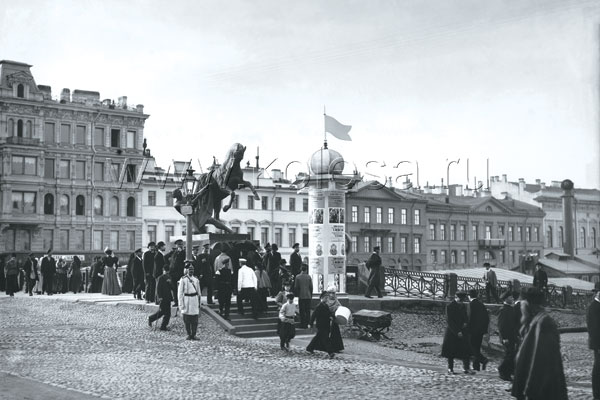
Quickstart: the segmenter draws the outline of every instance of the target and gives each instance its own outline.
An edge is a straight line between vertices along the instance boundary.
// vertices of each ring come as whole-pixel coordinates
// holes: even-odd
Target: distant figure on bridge
[[[522,314],[522,323],[521,334],[523,339],[517,354],[515,371],[512,390],[512,395],[518,399],[545,400],[562,400],[568,398],[560,345],[560,334],[556,323],[550,316],[543,307],[544,295],[536,288],[528,288],[525,294],[525,299],[521,302]]]
[[[368,280],[368,286],[364,297],[371,298],[370,294],[373,288],[377,291],[379,299],[383,297],[382,292],[380,287],[381,271],[382,261],[380,255],[379,257],[380,247],[376,245],[373,249],[373,252],[370,257],[366,264],[366,266],[370,273]]]
[[[499,298],[497,292],[497,279],[495,271],[491,267],[490,263],[486,262],[483,266],[487,269],[484,273],[483,278],[485,283],[486,295],[486,302],[491,303],[490,291],[493,296],[496,303],[499,303]]]
[[[548,288],[548,278],[547,274],[543,269],[543,265],[539,261],[536,265],[536,270],[534,274],[533,282],[533,286],[540,290],[544,295],[544,304],[547,300]]]

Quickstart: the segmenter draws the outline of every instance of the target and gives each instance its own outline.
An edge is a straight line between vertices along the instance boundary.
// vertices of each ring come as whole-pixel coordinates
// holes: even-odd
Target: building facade
[[[481,197],[448,195],[422,194],[427,201],[427,225],[426,246],[428,254],[427,266],[429,270],[441,270],[476,267],[488,262],[500,268],[513,269],[522,266],[524,260],[541,256],[543,248],[543,211],[538,207],[514,200],[500,200],[490,196]]]
[[[29,64],[5,60],[0,62],[0,182],[0,252],[44,253],[51,247],[57,254],[77,254],[87,256],[100,253],[107,245],[122,255],[142,245],[142,191],[139,186],[144,163],[143,134],[145,121],[149,116],[143,112],[143,106],[128,107],[126,97],[121,97],[117,104],[109,100],[101,101],[99,92],[76,90],[63,89],[59,99],[52,98],[51,87],[36,84]]]
[[[562,199],[563,191],[560,186],[561,182],[553,181],[549,186],[537,179],[535,184],[527,184],[523,178],[516,182],[509,182],[506,175],[502,175],[501,179],[497,176],[491,178],[490,187],[493,195],[500,198],[507,197],[540,207],[546,214],[543,222],[544,244],[544,254],[563,252],[564,233],[563,210]],[[600,234],[600,190],[575,188],[574,192],[575,200],[574,232],[575,242],[575,254],[580,255],[589,255],[597,251],[600,246],[598,235]]]
[[[425,244],[426,200],[406,193],[398,192],[375,181],[360,183],[346,194],[346,233],[350,240],[350,246],[347,258],[348,265],[354,266],[367,261],[375,246],[379,246],[381,251],[380,255],[384,266],[401,269],[421,271],[426,269],[427,254]]]

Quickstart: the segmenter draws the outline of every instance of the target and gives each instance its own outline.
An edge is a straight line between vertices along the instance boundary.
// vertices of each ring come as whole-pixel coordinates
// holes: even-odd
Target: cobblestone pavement
[[[471,376],[445,374],[445,360],[432,353],[411,351],[355,340],[347,340],[345,352],[332,360],[321,354],[310,355],[303,350],[309,338],[295,338],[289,352],[280,351],[278,341],[241,339],[224,333],[213,320],[203,314],[199,321],[199,341],[186,341],[181,317],[173,318],[172,331],[164,332],[147,327],[147,315],[139,305],[117,306],[105,303],[93,304],[61,301],[60,295],[43,299],[17,294],[15,298],[0,297],[0,371],[82,393],[114,399],[188,399],[201,397],[211,399],[262,399],[282,396],[290,399],[317,398],[414,398],[445,399],[450,397],[466,399],[509,399],[506,383],[499,380],[494,370]],[[563,342],[565,346],[574,346],[567,359],[570,399],[586,399],[591,397],[588,367],[591,356],[585,347],[585,335],[576,335]]]

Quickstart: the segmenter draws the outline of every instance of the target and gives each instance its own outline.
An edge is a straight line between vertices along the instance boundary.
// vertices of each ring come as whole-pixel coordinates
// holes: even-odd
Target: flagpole
[[[326,150],[327,146],[326,125],[326,107],[324,104],[324,147]]]

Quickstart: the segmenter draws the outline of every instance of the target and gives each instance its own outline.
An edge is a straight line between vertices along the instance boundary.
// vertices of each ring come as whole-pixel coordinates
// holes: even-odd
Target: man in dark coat
[[[499,336],[505,352],[504,357],[498,368],[499,373],[501,380],[511,381],[514,370],[514,359],[516,354],[517,344],[517,335],[518,327],[515,315],[514,301],[512,293],[508,292],[504,297],[503,306],[500,311],[498,317],[498,324]]]
[[[54,276],[56,272],[56,260],[52,257],[52,253],[51,248],[47,253],[47,254],[42,260],[41,267],[41,271],[43,278],[43,291],[49,295],[53,295],[53,288]]]
[[[452,300],[446,307],[447,326],[444,337],[441,352],[441,356],[448,359],[448,374],[454,374],[454,359],[460,359],[463,363],[463,372],[466,374],[473,374],[474,372],[470,370],[469,363],[470,352],[466,328],[468,320],[466,309],[463,301],[467,301],[467,295],[463,292],[457,292],[455,296]]]
[[[157,245],[157,251],[154,257],[154,272],[153,274],[156,282],[160,276],[164,273],[164,266],[167,265],[165,257],[166,245],[164,242],[160,241]],[[158,296],[155,293],[155,304],[159,304]]]
[[[490,293],[492,294],[496,303],[500,302],[499,301],[497,290],[497,279],[495,271],[491,267],[490,263],[486,262],[483,266],[487,269],[484,273],[483,278],[485,283],[486,295],[486,299],[487,303],[491,303],[491,298]]]
[[[489,321],[489,314],[485,306],[478,298],[477,290],[474,289],[470,290],[468,295],[470,299],[470,313],[467,328],[469,335],[469,340],[473,357],[473,369],[479,371],[481,366],[485,371],[488,360],[481,352],[481,346],[484,335],[488,333]]]
[[[313,288],[312,279],[308,273],[308,266],[304,263],[301,268],[301,273],[296,278],[294,285],[294,292],[298,297],[300,320],[300,325],[303,329],[307,328],[310,318],[310,313],[312,294]]]
[[[150,327],[152,327],[152,323],[162,317],[162,321],[160,329],[164,331],[169,330],[167,327],[171,316],[171,305],[173,298],[172,286],[170,281],[169,268],[169,264],[163,264],[163,273],[157,280],[156,296],[159,303],[159,310],[155,313],[149,316],[148,323]]]
[[[594,353],[594,362],[592,372],[592,390],[594,399],[600,399],[600,291],[598,291],[598,284],[596,284],[596,292],[593,300],[589,306],[587,312],[588,341],[589,347]]]
[[[94,263],[91,268],[91,284],[88,290],[89,293],[100,293],[103,285],[104,265],[99,255],[94,258]]]
[[[331,324],[331,312],[325,302],[328,296],[328,292],[325,291],[321,293],[320,302],[314,310],[309,323],[314,327],[316,324],[317,332],[307,347],[306,350],[312,354],[316,350],[327,352],[330,358],[334,358],[335,354],[332,350],[329,337]]]
[[[380,281],[381,277],[380,274],[382,262],[380,255],[379,257],[380,247],[378,246],[373,247],[373,252],[370,257],[366,264],[366,266],[370,273],[368,280],[368,286],[364,297],[370,298],[371,291],[375,288],[378,294],[379,299],[383,297],[382,292],[380,286]]]
[[[521,303],[523,315],[526,317],[523,329],[523,338],[516,357],[515,370],[512,391],[512,395],[518,399],[545,400],[567,400],[567,391],[560,346],[560,336],[556,323],[545,310],[542,305],[544,301],[544,295],[536,288],[531,287],[526,290],[525,298]]]
[[[289,263],[292,275],[294,276],[294,278],[301,272],[302,258],[299,253],[299,243],[295,243],[292,247],[293,251],[290,256]]]
[[[203,291],[206,287],[206,296],[208,304],[214,304],[213,298],[214,284],[214,267],[211,261],[210,256],[210,246],[208,243],[203,246],[203,252],[198,256],[197,261],[197,267],[199,268],[200,284],[200,290]]]
[[[143,265],[142,256],[142,250],[143,249],[139,248],[134,252],[135,256],[133,260],[132,272],[133,284],[133,294],[135,299],[141,300],[142,298],[141,292],[144,290],[144,281],[145,273]]]
[[[30,253],[27,260],[24,265],[25,278],[27,283],[27,289],[29,296],[33,296],[33,289],[36,283],[39,279],[37,268],[38,262],[35,258],[33,253]]]
[[[14,298],[14,293],[19,291],[19,284],[18,279],[20,270],[16,258],[16,254],[12,253],[5,267],[5,271],[1,271],[6,273],[6,294]]]
[[[278,248],[277,244],[272,244],[272,254],[270,258],[269,262],[267,266],[267,270],[271,284],[271,298],[277,295],[281,289],[280,273],[279,267],[281,263],[282,258],[280,253],[278,252]]]
[[[534,274],[533,281],[533,286],[537,288],[541,292],[544,294],[545,300],[547,296],[548,284],[548,278],[547,273],[543,269],[543,265],[540,263],[536,263],[536,270]]]
[[[144,253],[142,262],[145,276],[145,297],[146,303],[155,302],[155,292],[156,282],[154,274],[154,261],[156,253],[156,243],[152,241],[147,244],[148,250]]]
[[[179,239],[175,241],[176,248],[170,256],[170,267],[171,283],[173,286],[173,292],[177,294],[179,280],[183,277],[184,273],[185,265],[186,252],[185,251],[183,240]],[[178,297],[176,296],[174,300],[176,308],[178,305]]]

